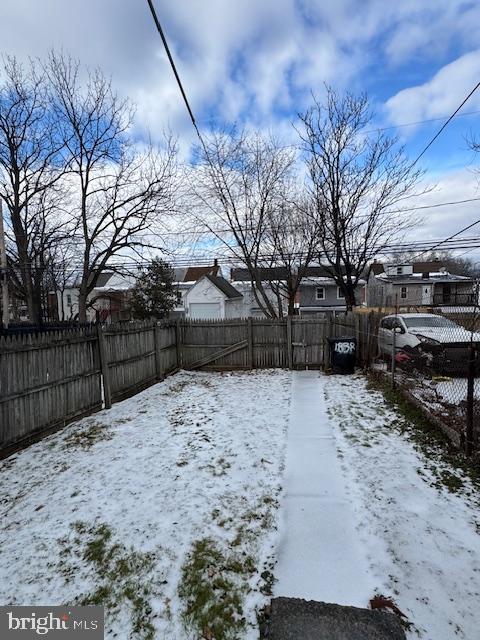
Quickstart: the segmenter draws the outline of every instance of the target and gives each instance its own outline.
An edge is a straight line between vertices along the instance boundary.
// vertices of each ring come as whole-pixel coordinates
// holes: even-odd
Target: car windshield
[[[424,327],[433,328],[441,328],[446,327],[450,328],[454,327],[458,328],[458,325],[451,321],[446,318],[441,317],[437,316],[433,316],[429,317],[414,317],[402,318],[408,328]]]

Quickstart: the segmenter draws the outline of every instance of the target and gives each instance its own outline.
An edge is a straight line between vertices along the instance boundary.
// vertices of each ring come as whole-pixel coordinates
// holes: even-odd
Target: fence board
[[[95,332],[94,328],[85,328],[77,331],[73,330],[34,335],[24,335],[0,339],[0,449],[4,455],[21,443],[27,443],[66,424],[80,416],[88,414],[101,408],[100,366]]]
[[[178,368],[176,332],[174,324],[145,322],[111,325],[103,330],[104,350],[104,365],[102,370],[100,354],[99,328],[92,326],[45,333],[15,335],[11,337],[0,337],[0,457],[4,456],[81,416],[88,415],[102,408],[102,378],[105,392],[110,385],[112,401],[117,401],[135,393],[160,379]],[[109,406],[108,393],[104,393],[105,406]]]

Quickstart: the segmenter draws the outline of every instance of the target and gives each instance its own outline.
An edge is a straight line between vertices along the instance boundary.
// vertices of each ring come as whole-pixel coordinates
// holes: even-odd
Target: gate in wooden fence
[[[255,318],[224,320],[183,320],[179,322],[179,340],[180,366],[186,369],[222,370],[264,368],[321,368],[325,361],[326,338],[329,334],[330,324],[326,319],[305,319],[293,317],[276,319]]]

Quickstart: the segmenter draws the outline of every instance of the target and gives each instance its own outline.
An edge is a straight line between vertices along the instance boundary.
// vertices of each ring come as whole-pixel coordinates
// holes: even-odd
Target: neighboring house
[[[461,274],[449,272],[447,268],[439,259],[435,261],[398,264],[384,264],[375,262],[370,266],[367,283],[366,303],[368,307],[392,307],[396,305],[403,307],[411,307],[471,306],[476,303],[475,282],[473,278]]]
[[[50,314],[53,317],[57,316],[60,321],[74,320],[78,314],[78,288],[73,282],[70,286],[51,294],[50,295],[49,305],[52,310]],[[54,310],[55,298],[56,296],[56,313]]]
[[[99,277],[95,287],[89,296],[88,303],[89,308],[87,312],[89,319],[93,321],[98,320],[102,322],[116,322],[124,320],[129,320],[131,316],[128,303],[129,291],[134,287],[136,279],[136,275],[122,275],[117,273],[107,272],[103,272]]]
[[[243,294],[243,316],[248,317],[266,317],[254,294],[249,271],[244,268],[232,268],[230,272],[230,279],[234,286]],[[283,267],[273,267],[269,268],[259,268],[259,277],[265,292],[269,300],[275,309],[278,310],[278,300],[277,296],[272,289],[271,283],[285,282],[287,278],[287,270]],[[281,301],[283,309],[283,314],[287,314],[288,301],[285,296],[282,296]],[[262,297],[258,296],[261,302]]]
[[[128,292],[135,284],[135,275],[122,275],[109,271],[104,271],[99,276],[95,287],[89,295],[87,305],[87,321],[93,321],[112,322],[130,319],[130,313],[128,309]],[[72,284],[61,291],[56,292],[57,311],[59,320],[73,320],[78,319],[78,297],[79,290],[77,285]]]
[[[177,303],[171,315],[174,317],[184,317],[187,311],[185,300],[186,293],[199,279],[208,274],[222,277],[221,268],[215,258],[213,266],[197,266],[178,268],[174,268],[174,283],[177,293]]]
[[[200,278],[194,285],[189,288],[184,297],[184,303],[187,317],[193,319],[222,319],[229,318],[244,317],[244,309],[242,293],[231,284],[223,277],[211,274],[207,274]]]
[[[345,297],[341,289],[323,266],[312,266],[307,269],[305,275],[302,279],[297,294],[296,306],[300,316],[313,316],[328,311],[346,311]],[[364,281],[360,281],[359,285],[356,290],[356,298],[358,305],[363,302]]]

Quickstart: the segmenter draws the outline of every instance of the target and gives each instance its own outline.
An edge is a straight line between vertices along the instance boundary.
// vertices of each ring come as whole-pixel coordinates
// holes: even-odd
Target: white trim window
[[[340,287],[337,286],[337,299],[341,299],[344,300],[345,298],[345,296],[343,292]]]
[[[408,295],[408,287],[406,286],[402,286],[400,292],[400,298],[403,299],[407,299]]]
[[[325,300],[325,287],[321,286],[319,287],[317,287],[316,290],[315,296],[316,300]]]

